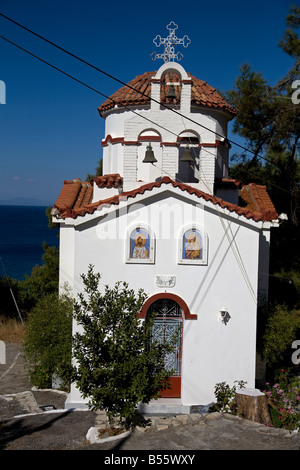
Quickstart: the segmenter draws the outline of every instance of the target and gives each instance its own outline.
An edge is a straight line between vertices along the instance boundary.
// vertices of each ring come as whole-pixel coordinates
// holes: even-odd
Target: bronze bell
[[[175,87],[172,83],[170,86],[169,84],[168,94],[167,92],[166,98],[171,99],[171,100],[176,99]]]
[[[194,163],[194,160],[193,160],[191,151],[189,147],[190,146],[186,146],[186,149],[184,151],[182,156],[180,160],[181,162]]]
[[[151,145],[150,142],[146,149],[145,156],[143,162],[144,163],[154,163],[158,161],[155,158],[153,150]]]

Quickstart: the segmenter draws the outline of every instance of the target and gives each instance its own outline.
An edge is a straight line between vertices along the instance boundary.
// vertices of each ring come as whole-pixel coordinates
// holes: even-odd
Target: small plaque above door
[[[163,288],[170,287],[174,287],[176,282],[176,276],[172,275],[156,275],[156,285],[159,287]]]

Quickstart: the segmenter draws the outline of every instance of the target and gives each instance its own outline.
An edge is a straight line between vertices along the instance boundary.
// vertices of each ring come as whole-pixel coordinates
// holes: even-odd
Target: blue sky
[[[249,63],[255,71],[261,72],[270,84],[274,84],[285,75],[293,62],[277,45],[286,28],[285,20],[289,10],[290,1],[284,0],[253,0],[249,2],[236,1],[188,2],[176,1],[163,3],[155,0],[149,2],[86,0],[0,0],[0,12],[56,43],[110,74],[126,82],[147,71],[155,71],[163,64],[162,60],[153,61],[150,56],[153,51],[163,52],[152,43],[157,34],[165,38],[168,34],[166,27],[172,19],[178,25],[177,36],[182,38],[186,33],[192,41],[188,48],[177,48],[185,55],[180,63],[187,71],[218,89],[225,90],[231,89],[243,63]],[[104,120],[99,116],[97,108],[105,99],[17,49],[0,38],[0,79],[6,83],[6,104],[0,104],[0,201],[16,197],[32,197],[53,205],[65,179],[82,178],[94,171],[102,154],[101,140],[104,136]],[[1,17],[0,18],[0,34],[17,43],[105,94],[110,95],[122,85],[73,59]],[[229,138],[241,142],[238,138],[230,133]],[[237,152],[239,148],[232,146],[231,153]]]

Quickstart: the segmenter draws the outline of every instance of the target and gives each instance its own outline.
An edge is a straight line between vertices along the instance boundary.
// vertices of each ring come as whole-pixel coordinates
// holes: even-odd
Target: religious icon
[[[202,259],[202,252],[203,248],[202,243],[202,237],[200,233],[196,230],[191,229],[193,230],[189,230],[184,234],[183,239],[183,259],[190,260],[198,260]]]
[[[150,238],[148,233],[145,229],[139,228],[136,229],[132,231],[130,238],[130,258],[135,259],[149,259],[149,254]]]

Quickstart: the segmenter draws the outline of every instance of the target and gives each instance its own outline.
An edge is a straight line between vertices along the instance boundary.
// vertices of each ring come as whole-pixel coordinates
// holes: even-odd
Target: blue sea
[[[0,205],[0,277],[4,276],[6,271],[7,276],[13,278],[20,280],[24,279],[26,274],[30,275],[33,267],[36,265],[42,265],[43,245],[45,241],[48,245],[58,247],[59,241],[57,234],[57,230],[50,230],[48,227],[48,219],[46,215],[46,211],[47,207],[41,206],[26,206]]]

